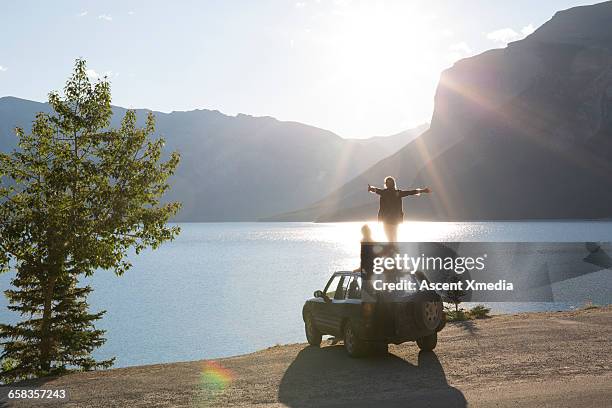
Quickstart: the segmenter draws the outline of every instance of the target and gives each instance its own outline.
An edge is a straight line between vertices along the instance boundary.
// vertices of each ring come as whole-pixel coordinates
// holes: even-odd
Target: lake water
[[[304,300],[312,296],[313,291],[322,288],[332,271],[353,269],[359,265],[360,223],[316,224],[306,223],[181,223],[182,233],[175,241],[162,245],[157,251],[146,251],[132,258],[133,268],[120,278],[102,270],[89,281],[95,289],[90,298],[92,311],[108,310],[98,327],[106,329],[107,343],[95,353],[98,358],[117,357],[115,367],[220,357],[250,352],[277,344],[305,341],[301,311]],[[612,222],[527,222],[446,223],[408,222],[401,226],[399,239],[407,241],[558,242],[612,241]],[[533,310],[553,310],[579,307],[588,300],[598,304],[612,303],[612,282],[610,269],[579,278],[580,284],[568,280],[555,286],[557,303],[493,303],[489,305],[497,313]],[[17,317],[6,311],[6,301],[3,297],[0,301],[0,322],[15,321]],[[0,289],[8,288],[12,274],[0,275]],[[382,229],[376,224],[372,224],[375,238],[383,239]]]

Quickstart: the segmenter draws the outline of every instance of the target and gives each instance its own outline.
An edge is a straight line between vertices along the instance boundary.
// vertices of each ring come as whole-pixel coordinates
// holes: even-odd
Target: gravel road
[[[390,346],[388,355],[361,359],[352,359],[346,356],[341,344],[327,344],[320,349],[301,344],[277,346],[251,354],[217,360],[212,363],[201,361],[125,368],[96,372],[78,373],[37,382],[36,387],[68,389],[71,401],[60,404],[13,403],[8,406],[75,407],[211,407],[217,406],[302,407],[342,406],[351,407],[515,407],[604,407],[612,401],[612,306],[602,308],[567,312],[536,313],[496,316],[490,319],[450,324],[441,332],[435,353],[420,353],[415,343]]]

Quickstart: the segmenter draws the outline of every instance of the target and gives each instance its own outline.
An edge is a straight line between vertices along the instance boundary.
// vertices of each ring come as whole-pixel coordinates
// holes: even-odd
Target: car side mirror
[[[317,298],[323,298],[325,297],[322,291],[320,290],[316,290],[314,293],[314,297]]]

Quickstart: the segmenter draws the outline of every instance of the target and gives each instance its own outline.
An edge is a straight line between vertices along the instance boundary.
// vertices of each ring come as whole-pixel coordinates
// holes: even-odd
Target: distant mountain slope
[[[269,117],[254,117],[241,114],[235,117],[225,115],[217,111],[198,110],[186,112],[155,113],[157,120],[157,133],[165,137],[167,151],[179,151],[183,157],[167,199],[183,201],[184,207],[176,220],[183,221],[247,221],[299,207],[320,199],[353,177],[406,144],[423,131],[421,127],[392,136],[367,139],[344,139],[328,131],[294,122],[282,122]],[[0,98],[0,151],[7,151],[13,148],[15,141],[13,129],[16,125],[28,128],[37,111],[49,111],[48,105],[12,97]],[[113,125],[116,125],[125,112],[124,108],[114,107]],[[142,122],[147,110],[137,110],[138,117]]]
[[[573,8],[560,12],[526,39],[510,44],[507,48],[494,50],[460,61],[442,74],[435,98],[435,109],[430,129],[395,154],[378,163],[315,205],[271,218],[278,220],[316,220],[321,221],[370,219],[376,217],[377,199],[365,191],[368,183],[380,185],[386,175],[396,175],[401,187],[429,185],[435,191],[431,196],[405,199],[406,218],[453,220],[502,219],[612,218],[612,23],[612,1],[596,5]]]
[[[430,124],[426,123],[390,136],[376,136],[365,139],[347,139],[360,144],[366,147],[370,148],[370,147],[374,148],[376,152],[384,152],[383,156],[386,157],[396,152],[427,130]]]

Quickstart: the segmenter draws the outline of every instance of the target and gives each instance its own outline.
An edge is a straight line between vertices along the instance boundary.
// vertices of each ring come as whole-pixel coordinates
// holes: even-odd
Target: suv
[[[362,300],[362,280],[360,272],[335,272],[327,283],[323,291],[318,290],[314,292],[314,297],[305,302],[302,313],[305,324],[306,337],[309,344],[319,348],[323,335],[330,335],[344,339],[344,346],[348,354],[352,357],[362,356],[376,350],[386,350],[389,343],[398,344],[408,341],[416,341],[421,350],[430,351],[434,349],[437,343],[437,332],[444,327],[446,320],[441,298],[435,291],[419,291],[386,293],[380,292],[374,297],[364,291]],[[408,275],[407,279],[416,279],[415,276]]]

